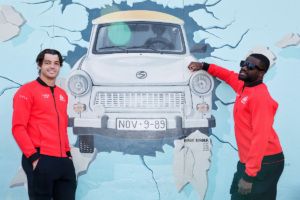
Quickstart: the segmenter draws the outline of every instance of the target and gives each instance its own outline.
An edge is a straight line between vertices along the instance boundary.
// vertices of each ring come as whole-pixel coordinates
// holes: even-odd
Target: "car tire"
[[[94,137],[91,135],[81,135],[77,136],[79,137],[79,147],[80,153],[93,153],[94,151]]]

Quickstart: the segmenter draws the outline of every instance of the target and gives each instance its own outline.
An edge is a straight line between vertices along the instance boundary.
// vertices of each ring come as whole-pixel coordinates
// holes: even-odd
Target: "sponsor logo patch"
[[[44,99],[48,99],[50,95],[48,94],[42,94],[42,96]]]
[[[27,97],[23,95],[19,95],[19,98],[24,100],[28,100],[28,97]]]
[[[248,100],[248,96],[246,96],[242,98],[241,101],[242,104],[246,104]]]
[[[59,99],[61,101],[65,102],[65,100],[64,96],[60,94]]]

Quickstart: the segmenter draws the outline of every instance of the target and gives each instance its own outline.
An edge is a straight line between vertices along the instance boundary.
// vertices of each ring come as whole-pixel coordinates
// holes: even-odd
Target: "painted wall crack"
[[[158,195],[158,200],[162,199],[161,198],[160,192],[157,181],[155,178],[153,170],[147,165],[144,159],[144,158],[145,157],[140,155],[140,158],[144,166],[151,172],[152,178],[155,184]]]

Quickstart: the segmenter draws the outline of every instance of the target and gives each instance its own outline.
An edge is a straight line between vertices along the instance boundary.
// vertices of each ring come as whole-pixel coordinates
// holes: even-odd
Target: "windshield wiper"
[[[128,50],[133,49],[138,49],[151,50],[155,52],[156,53],[161,53],[162,55],[163,51],[161,51],[152,47],[147,47],[144,45],[140,45],[142,46],[132,46],[128,47],[120,46],[109,46],[98,48],[97,47],[97,51],[99,51],[109,49],[118,49],[123,51],[124,52],[128,53]]]
[[[160,51],[159,50],[152,47],[147,47],[144,45],[140,45],[142,46],[131,46],[126,48],[127,50],[130,49],[140,49],[151,50],[158,53],[162,53],[164,52]]]
[[[101,50],[110,49],[115,49],[113,48],[117,49],[127,52],[127,48],[125,48],[121,46],[107,46],[105,47],[97,48],[97,51]]]

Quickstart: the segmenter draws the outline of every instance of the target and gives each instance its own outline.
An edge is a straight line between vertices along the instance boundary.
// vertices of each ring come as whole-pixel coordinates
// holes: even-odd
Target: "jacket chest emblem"
[[[246,104],[248,100],[248,96],[246,96],[242,98],[241,101],[242,104]]]
[[[42,94],[42,97],[45,99],[47,99],[51,96],[48,94]]]
[[[59,100],[63,102],[65,102],[66,101],[63,95],[60,94],[59,96]]]

